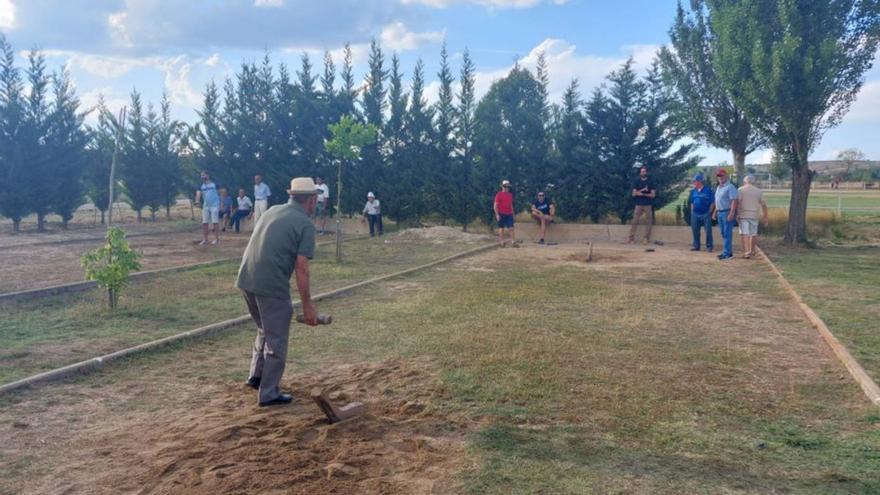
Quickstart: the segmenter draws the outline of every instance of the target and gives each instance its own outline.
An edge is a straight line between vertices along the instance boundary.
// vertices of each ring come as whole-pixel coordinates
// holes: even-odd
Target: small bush
[[[117,304],[119,294],[129,283],[130,272],[140,270],[138,259],[141,255],[131,249],[125,238],[125,232],[120,227],[110,227],[106,235],[107,243],[102,246],[84,254],[81,258],[81,263],[85,270],[85,279],[96,281],[99,286],[108,290],[108,301],[111,309],[115,309]]]

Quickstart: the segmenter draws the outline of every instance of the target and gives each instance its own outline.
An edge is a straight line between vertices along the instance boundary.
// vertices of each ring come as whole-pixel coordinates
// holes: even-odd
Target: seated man
[[[538,222],[540,237],[538,243],[543,245],[545,242],[546,229],[548,224],[553,223],[556,211],[555,210],[555,204],[550,200],[546,198],[544,192],[538,192],[536,202],[535,200],[531,206],[531,213],[533,218]]]

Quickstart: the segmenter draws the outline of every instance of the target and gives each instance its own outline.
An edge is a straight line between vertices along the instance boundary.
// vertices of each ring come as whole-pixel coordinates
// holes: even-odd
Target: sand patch
[[[377,363],[343,365],[286,377],[282,385],[298,398],[293,405],[268,408],[257,407],[254,391],[233,383],[184,414],[147,421],[123,421],[82,441],[84,462],[66,465],[58,478],[69,481],[62,486],[45,487],[52,491],[86,491],[90,493],[191,494],[256,493],[310,494],[325,493],[449,493],[452,489],[452,474],[464,459],[465,424],[437,412],[437,400],[446,394],[433,374],[430,361],[387,360]],[[364,416],[330,426],[308,395],[309,389],[322,385],[334,402],[362,401],[365,405]]]
[[[410,241],[428,241],[436,243],[457,242],[488,242],[493,240],[493,237],[488,235],[475,233],[463,232],[460,228],[456,228],[445,226],[434,226],[434,227],[411,229],[405,230],[393,236],[393,240]]]

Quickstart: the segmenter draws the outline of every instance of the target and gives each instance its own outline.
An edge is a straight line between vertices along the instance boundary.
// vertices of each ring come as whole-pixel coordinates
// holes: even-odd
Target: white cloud
[[[62,57],[66,58],[69,65],[83,70],[89,74],[105,78],[118,78],[125,75],[135,68],[151,65],[149,59],[141,59],[126,57],[122,57],[99,55],[63,50],[45,50],[44,53],[47,57]]]
[[[401,4],[408,5],[414,4],[427,6],[433,8],[444,9],[455,5],[464,4],[471,4],[485,7],[493,10],[529,8],[546,3],[557,5],[565,4],[569,0],[401,0]]]
[[[382,46],[394,51],[402,51],[415,50],[425,44],[438,43],[442,42],[445,37],[445,31],[424,32],[418,33],[409,31],[402,22],[395,22],[386,26],[382,31],[380,38]]]
[[[880,123],[880,80],[867,81],[863,86],[856,100],[852,105],[850,111],[844,118],[844,122],[876,123]]]
[[[119,12],[117,13],[109,14],[107,20],[108,25],[111,36],[115,43],[124,47],[132,47],[133,43],[127,26],[128,16],[127,12]]]
[[[15,27],[16,13],[16,7],[12,0],[0,0],[0,29],[8,30]]]
[[[259,7],[280,7],[284,6],[284,0],[254,0],[254,6]]]
[[[221,59],[219,53],[215,53],[202,62],[205,66],[213,68],[217,67],[221,63]]]

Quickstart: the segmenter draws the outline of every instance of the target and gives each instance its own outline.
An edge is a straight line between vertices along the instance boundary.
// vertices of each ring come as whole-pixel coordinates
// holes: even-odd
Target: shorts
[[[327,217],[326,202],[324,201],[319,201],[316,203],[315,216],[315,217],[322,218]]]
[[[512,214],[508,215],[503,214],[499,214],[498,227],[501,228],[514,228],[514,217]]]
[[[739,223],[740,235],[754,236],[758,234],[758,220],[756,219],[740,218]]]
[[[229,210],[221,210],[223,211],[219,211],[219,217],[220,219],[227,218],[227,219],[231,217],[231,211]]]
[[[202,212],[202,224],[215,224],[219,223],[219,207],[203,207]]]

